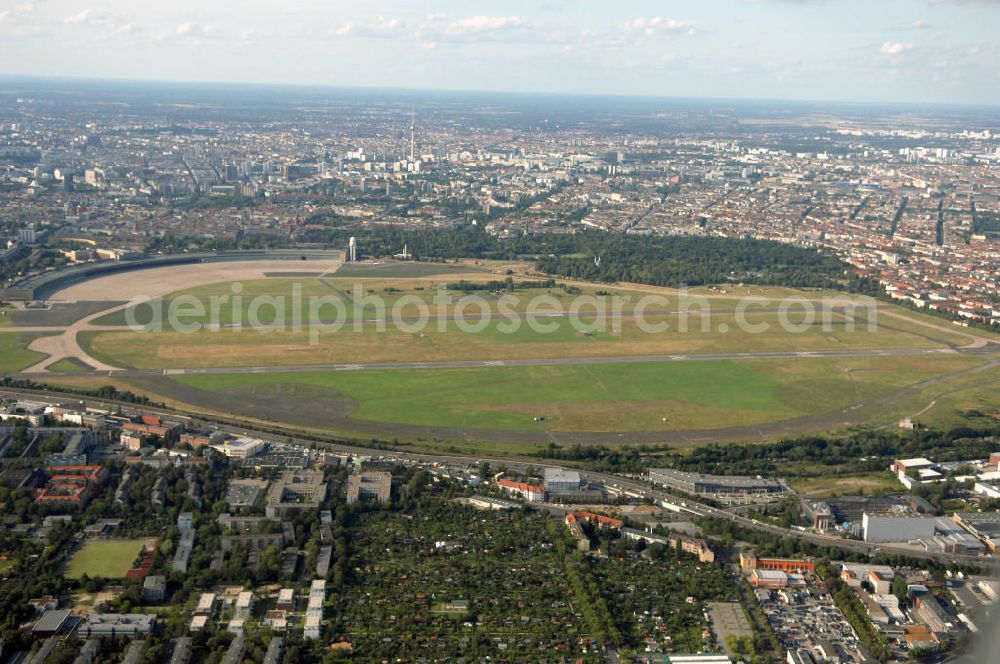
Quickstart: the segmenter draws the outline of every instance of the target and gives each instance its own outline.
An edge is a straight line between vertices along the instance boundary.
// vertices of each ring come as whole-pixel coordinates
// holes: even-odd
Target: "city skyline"
[[[2,75],[204,82],[269,83],[327,86],[671,97],[1000,105],[999,73],[991,65],[1000,53],[992,32],[1000,15],[1000,3],[989,0],[894,0],[867,7],[853,0],[721,0],[700,6],[684,3],[635,2],[624,8],[574,3],[481,2],[471,8],[452,1],[414,7],[400,2],[304,3],[281,10],[266,2],[196,4],[187,2],[138,8],[117,0],[90,3],[74,1],[16,2],[0,7],[0,36],[6,46]]]

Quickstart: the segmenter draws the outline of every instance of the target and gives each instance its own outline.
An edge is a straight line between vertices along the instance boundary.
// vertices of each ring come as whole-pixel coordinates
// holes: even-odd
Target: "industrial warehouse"
[[[650,481],[670,489],[690,494],[705,495],[744,499],[767,499],[779,496],[789,491],[789,487],[783,480],[759,477],[737,476],[721,476],[679,471],[666,468],[648,470]]]

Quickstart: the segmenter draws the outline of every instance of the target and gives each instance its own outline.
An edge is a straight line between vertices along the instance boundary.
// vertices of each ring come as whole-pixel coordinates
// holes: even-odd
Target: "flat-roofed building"
[[[252,592],[248,591],[242,591],[237,597],[234,610],[236,617],[245,618],[249,617],[252,610],[254,597]]]
[[[931,594],[927,594],[917,598],[917,618],[929,628],[933,632],[939,634],[946,634],[955,626],[941,606],[937,598]]]
[[[31,633],[34,638],[47,639],[51,637],[62,637],[70,635],[79,623],[80,619],[71,615],[70,610],[51,610],[45,612],[32,628]]]
[[[284,650],[284,639],[280,637],[272,637],[269,643],[263,662],[263,664],[281,664],[281,661]]]
[[[186,664],[190,661],[192,652],[192,640],[188,637],[179,637],[175,642],[170,661],[170,664]]]
[[[874,516],[865,512],[862,519],[862,536],[865,542],[888,542],[907,541],[932,537],[936,534],[937,520],[934,516]]]
[[[203,615],[210,616],[214,613],[216,605],[216,595],[213,593],[202,593],[199,597],[194,613],[196,615]]]
[[[327,496],[328,485],[323,470],[304,470],[300,471],[285,471],[278,480],[274,482],[268,492],[265,515],[270,518],[285,518],[301,510],[317,509]]]
[[[479,509],[490,510],[511,510],[519,508],[519,504],[513,501],[477,495],[468,498],[468,504]]]
[[[246,642],[245,638],[242,634],[238,634],[230,644],[225,656],[223,660],[223,664],[239,664],[242,662],[246,649]]]
[[[260,499],[268,485],[267,480],[255,478],[248,478],[244,479],[234,479],[230,480],[227,486],[226,502],[231,507],[247,507],[255,505]]]
[[[166,577],[162,575],[150,575],[145,578],[143,582],[142,597],[143,601],[149,603],[158,603],[163,602],[166,598]]]
[[[100,648],[100,641],[97,639],[87,639],[79,650],[77,655],[72,664],[92,664],[97,658]]]
[[[375,500],[381,502],[389,502],[391,497],[391,487],[392,475],[387,472],[362,472],[353,474],[348,478],[347,493],[347,503],[352,504],[365,500]]]
[[[816,661],[810,651],[804,648],[796,648],[796,649],[787,650],[786,659],[787,664],[816,664]]]
[[[193,551],[196,534],[193,529],[190,529],[182,531],[172,562],[172,569],[177,572],[186,573],[188,569],[189,562]]]
[[[833,514],[829,505],[821,501],[816,501],[802,500],[802,513],[809,522],[811,527],[819,531],[823,531],[828,530],[833,519]]]
[[[189,624],[189,633],[198,633],[206,630],[208,625],[209,616],[204,614],[199,614],[193,616]]]
[[[288,624],[288,612],[278,609],[267,611],[264,620],[264,625],[275,631],[286,631]]]
[[[754,587],[774,589],[782,589],[789,586],[789,576],[785,572],[772,570],[754,569],[750,575],[750,582]]]
[[[316,562],[316,576],[325,577],[329,574],[333,551],[333,545],[324,545],[319,547]]]
[[[304,638],[311,639],[319,639],[321,631],[321,616],[317,615],[307,615],[305,621],[303,634]]]
[[[85,638],[104,636],[119,636],[143,634],[150,634],[156,625],[158,617],[154,614],[105,614],[95,613],[86,615],[83,622],[78,629],[78,634]]]
[[[294,589],[290,588],[284,588],[279,590],[276,606],[277,609],[285,611],[294,611]]]
[[[650,481],[665,487],[691,494],[736,495],[776,495],[788,492],[788,486],[781,480],[769,478],[742,476],[722,476],[680,471],[672,469],[665,468],[661,469],[650,469],[648,473]]]
[[[210,447],[215,450],[230,458],[239,459],[247,459],[263,451],[267,445],[266,441],[259,439],[247,437],[233,439],[211,444]]]
[[[581,485],[581,478],[578,471],[559,468],[546,468],[544,472],[544,482],[546,490],[551,493],[575,492],[579,490]]]
[[[141,656],[147,642],[141,640],[131,642],[126,652],[121,664],[139,664],[141,660]]]
[[[872,578],[876,577],[890,586],[895,574],[893,568],[888,566],[856,563],[843,563],[841,566],[840,577],[843,582],[849,586],[855,588],[859,588],[866,579],[871,583]]]

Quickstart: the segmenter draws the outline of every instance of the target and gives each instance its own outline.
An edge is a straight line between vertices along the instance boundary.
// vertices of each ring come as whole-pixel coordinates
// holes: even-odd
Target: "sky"
[[[947,103],[1000,105],[1000,0],[491,0],[29,0],[0,0],[0,74],[16,75],[215,82],[263,83],[660,96]]]

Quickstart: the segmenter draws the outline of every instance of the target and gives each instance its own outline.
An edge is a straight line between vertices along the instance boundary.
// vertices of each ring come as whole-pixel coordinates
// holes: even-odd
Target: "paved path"
[[[47,358],[24,370],[25,374],[48,373],[51,365],[64,359],[76,359],[91,367],[96,372],[109,372],[117,368],[100,361],[88,354],[79,344],[78,336],[80,332],[93,330],[108,331],[130,330],[129,326],[100,326],[91,324],[94,320],[124,309],[130,305],[122,304],[85,317],[62,329],[60,333],[39,337],[31,341],[28,346],[29,350],[47,354]],[[61,328],[22,328],[12,327],[5,330],[32,331],[57,331]]]

